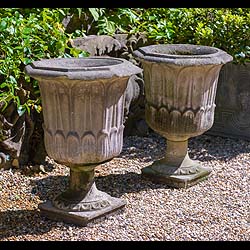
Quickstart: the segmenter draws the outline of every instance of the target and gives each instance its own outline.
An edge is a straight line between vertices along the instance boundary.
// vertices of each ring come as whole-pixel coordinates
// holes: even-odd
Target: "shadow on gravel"
[[[33,187],[31,191],[32,194],[35,195],[39,196],[40,200],[50,200],[59,194],[67,188],[68,183],[69,179],[68,176],[50,176],[37,180],[31,180],[31,184]]]
[[[213,159],[228,161],[241,153],[249,153],[250,151],[249,142],[242,140],[211,136],[209,135],[202,135],[189,139],[189,151],[190,157],[200,160],[201,162],[215,160]],[[130,172],[118,174],[110,174],[106,176],[99,176],[95,177],[96,184],[98,189],[107,193],[115,197],[121,197],[123,194],[139,192],[143,190],[163,188],[174,189],[164,184],[151,182],[142,178],[141,174]],[[133,145],[132,154],[131,151],[131,146],[125,146],[122,152],[117,158],[138,159],[147,162],[163,157],[166,146],[164,138],[154,135],[149,141],[145,140],[139,145]],[[32,184],[33,186],[32,193],[39,196],[41,200],[50,200],[67,188],[69,179],[68,176],[49,176],[42,179],[34,180]],[[147,148],[147,153],[145,158],[141,159],[141,150]],[[157,145],[162,149],[158,149],[157,154],[154,154],[154,150]]]
[[[39,210],[16,210],[14,211],[8,211],[0,212],[0,240],[8,237],[31,234],[32,235],[41,235],[50,231],[53,227],[57,227],[57,221],[53,221],[40,214]],[[120,197],[124,194],[138,192],[142,190],[162,188],[169,188],[162,184],[157,184],[141,179],[141,175],[139,174],[129,172],[124,174],[112,174],[107,176],[97,177],[95,178],[96,184],[98,189],[107,193],[114,197]],[[34,195],[38,195],[40,199],[44,201],[53,199],[58,194],[65,190],[67,188],[68,180],[68,176],[49,176],[42,179],[32,181],[33,187],[31,191]],[[75,226],[77,225],[64,223],[64,227]],[[61,189],[58,188],[60,185]]]
[[[112,174],[105,176],[101,176],[95,177],[96,186],[99,190],[107,193],[115,197],[119,197],[127,193],[133,193],[142,191],[142,190],[163,188],[174,189],[164,184],[154,183],[150,181],[142,179],[141,175],[131,172],[123,174]],[[49,176],[42,179],[37,180],[33,181],[32,185],[33,185],[32,193],[39,196],[40,200],[51,200],[57,195],[67,189],[68,183],[68,176]],[[64,187],[60,189],[59,191],[58,187]]]
[[[201,161],[221,160],[228,161],[234,158],[238,155],[244,153],[250,153],[250,142],[245,140],[239,139],[228,138],[224,137],[223,137],[204,134],[188,139],[189,154],[192,159],[197,159]],[[166,140],[162,137],[155,133],[151,133],[149,137],[145,137],[144,140],[140,138],[136,140],[139,140],[138,144],[131,145],[129,137],[125,137],[123,150],[119,157],[130,159],[136,159],[140,158],[144,162],[146,162],[158,159],[164,157],[167,145]],[[146,150],[147,156],[145,156],[145,152],[142,152]]]
[[[243,153],[250,153],[250,142],[245,140],[228,138],[218,136],[206,135],[202,135],[192,138],[189,139],[189,147],[190,157],[193,158],[194,156],[198,156],[198,159],[202,161],[208,161],[217,159],[218,160],[230,161],[232,159]]]
[[[106,192],[112,196],[116,197],[120,197],[124,194],[131,193],[136,193],[145,190],[160,189],[164,188],[165,189],[175,189],[164,184],[162,183],[156,183],[149,181],[151,180],[146,180],[141,177],[141,174],[139,174],[132,172],[128,172],[124,174],[112,174],[105,176],[100,176],[96,178],[95,177],[97,188],[100,190]]]
[[[8,211],[0,212],[0,240],[8,237],[31,234],[32,235],[41,235],[50,231],[53,227],[57,227],[57,221],[51,220],[40,214],[39,210],[16,210],[14,211]],[[107,193],[114,197],[120,197],[124,194],[149,189],[166,188],[166,186],[161,184],[154,184],[148,181],[142,180],[140,175],[135,173],[128,173],[124,174],[113,174],[106,176],[94,178],[98,189]],[[42,201],[50,200],[64,190],[63,189],[59,190],[57,186],[62,186],[66,189],[68,181],[68,176],[49,176],[42,179],[36,180],[32,183],[33,186],[32,193],[39,196]],[[66,227],[77,226],[73,224],[62,223]],[[117,213],[122,212],[118,209]]]
[[[214,159],[228,161],[242,153],[250,153],[250,142],[238,139],[231,139],[222,137],[207,135],[200,135],[189,139],[189,153],[191,158],[195,158],[201,161],[210,161]],[[38,210],[16,210],[10,211],[0,212],[0,240],[7,237],[30,234],[43,234],[50,231],[52,228],[57,226],[56,222],[48,219],[40,214]],[[155,183],[148,180],[144,180],[141,175],[133,172],[118,174],[110,174],[106,176],[99,176],[95,177],[96,184],[98,189],[109,194],[114,197],[120,197],[128,193],[134,193],[146,190],[159,189],[161,188],[174,189],[163,184]],[[139,140],[139,144],[130,145],[128,138],[125,139],[124,147],[122,152],[118,157],[129,159],[139,159],[144,162],[148,162],[163,157],[166,149],[165,139],[157,135],[153,135],[152,137]],[[43,201],[52,199],[67,188],[69,179],[68,176],[47,176],[30,182],[33,187],[31,191],[33,195],[37,196]],[[144,158],[142,156],[144,152]]]
[[[17,210],[13,211],[8,211],[0,212],[0,240],[7,237],[22,235],[30,234],[34,234],[38,235],[39,234],[43,234],[51,230],[52,227],[57,225],[54,223],[49,221],[49,220],[42,216],[40,214],[37,210]]]

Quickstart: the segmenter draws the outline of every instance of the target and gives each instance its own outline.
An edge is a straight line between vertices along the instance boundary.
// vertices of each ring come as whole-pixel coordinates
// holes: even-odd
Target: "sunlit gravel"
[[[24,172],[19,169],[0,170],[0,241],[18,241],[31,240],[48,241],[52,240],[61,241],[122,241],[156,241],[181,240],[195,241],[199,240],[216,241],[250,241],[250,235],[249,207],[250,199],[250,142],[241,140],[204,135],[189,139],[189,150],[191,158],[200,160],[204,165],[210,166],[213,170],[208,179],[187,189],[174,189],[162,184],[156,184],[141,178],[141,169],[149,165],[155,160],[164,156],[166,146],[165,139],[152,132],[148,137],[140,137],[132,136],[124,138],[124,146],[121,154],[109,162],[96,167],[96,184],[99,190],[104,191],[113,196],[123,198],[127,203],[124,209],[95,220],[84,227],[50,220],[40,214],[37,204],[51,199],[66,188],[68,182],[69,168],[58,164],[48,158],[43,171],[30,174]]]

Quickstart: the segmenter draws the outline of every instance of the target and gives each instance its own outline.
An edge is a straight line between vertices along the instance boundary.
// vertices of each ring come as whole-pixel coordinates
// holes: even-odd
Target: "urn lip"
[[[134,55],[143,61],[160,62],[177,65],[184,66],[201,65],[216,64],[221,65],[219,64],[224,64],[233,60],[233,57],[224,51],[218,48],[209,46],[202,45],[186,44],[159,44],[155,45],[151,45],[139,48],[138,50],[134,51]]]
[[[42,78],[61,77],[65,77],[71,79],[87,79],[87,80],[103,78],[110,78],[114,76],[122,77],[129,76],[135,74],[141,73],[142,69],[134,65],[130,62],[124,59],[104,56],[90,56],[92,57],[80,58],[58,58],[44,59],[36,61],[30,64],[25,67],[25,73],[36,79]]]
[[[95,70],[95,68],[100,68],[100,70],[104,70],[109,66],[111,66],[123,63],[124,62],[118,59],[108,58],[84,58],[84,60],[81,59],[83,58],[53,58],[51,59],[44,59],[39,61],[35,61],[31,64],[34,69],[43,69],[55,71],[62,71],[69,72],[73,71],[90,70]]]

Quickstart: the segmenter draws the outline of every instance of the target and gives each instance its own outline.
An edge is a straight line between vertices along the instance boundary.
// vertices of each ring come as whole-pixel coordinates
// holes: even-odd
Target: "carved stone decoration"
[[[16,110],[16,105],[11,102],[4,111],[0,115],[0,167],[6,169],[11,168],[14,160],[18,161],[21,153],[22,143],[23,143],[26,131],[25,120],[25,115],[19,116]]]
[[[144,81],[142,73],[135,76],[131,76],[126,90],[125,109],[125,116],[124,114],[125,121],[125,125],[124,136],[134,135],[139,136],[144,136],[148,135],[150,129],[145,121],[145,100]],[[132,52],[142,46],[146,46],[147,45],[152,44],[152,41],[148,39],[144,33],[138,33],[136,34],[115,34],[113,37],[118,40],[121,44],[125,46],[119,55],[120,58],[123,58],[131,62],[135,65],[141,67],[140,61],[135,58]]]
[[[141,46],[149,45],[152,42],[146,38],[145,34],[141,33],[135,34],[121,34],[114,34],[113,36],[103,35],[88,35],[90,36],[76,38],[72,40],[72,46],[79,49],[89,52],[91,56],[108,56],[122,58],[127,60],[131,62],[136,66],[140,66],[140,61],[135,59],[133,55],[133,51]],[[124,131],[124,136],[134,135],[141,136],[145,136],[149,133],[149,128],[145,120],[145,103],[144,86],[144,82],[142,74],[137,74],[131,76],[129,80],[125,95],[124,123],[125,126]]]
[[[116,39],[110,36],[106,35],[90,35],[83,38],[76,38],[72,40],[72,46],[76,48],[81,50],[86,51],[91,55],[89,56],[101,56],[106,55],[116,57],[118,57],[118,54],[126,48],[126,45],[120,42]]]
[[[110,160],[120,154],[123,144],[123,133],[124,127],[123,123],[125,92],[130,75],[142,72],[140,68],[123,59],[119,59],[103,57],[89,57],[87,58],[48,59],[34,62],[24,68],[27,74],[38,80],[42,99],[44,122],[44,141],[48,155],[56,161],[70,167],[70,177],[69,188],[51,201],[44,203],[39,206],[42,212],[52,218],[58,218],[67,222],[72,222],[81,225],[85,225],[91,220],[124,206],[126,202],[121,199],[113,197],[97,189],[94,180],[94,170],[96,166]]]
[[[237,138],[241,139],[250,140],[250,117],[249,113],[250,103],[250,62],[243,65],[228,63],[222,67],[219,78],[218,83],[218,88],[216,97],[216,101],[217,105],[215,111],[215,119],[214,124],[211,129],[206,132],[209,134],[218,135],[226,137]]]
[[[145,104],[144,83],[143,76],[142,74],[138,74],[130,77],[127,88],[125,94],[124,123],[125,126],[124,131],[124,136],[134,135],[139,136],[145,136],[149,133],[149,128],[146,122],[145,121]]]
[[[142,33],[130,34],[125,34],[121,33],[123,34],[115,34],[112,36],[124,46],[123,50],[119,56],[121,58],[123,58],[131,62],[137,66],[140,66],[140,61],[135,58],[133,54],[133,51],[143,46],[147,46],[153,44],[153,41],[146,37],[146,34]]]
[[[158,133],[167,139],[167,149],[165,157],[153,163],[152,165],[142,169],[142,176],[157,181],[163,182],[174,187],[188,187],[206,178],[210,174],[211,169],[200,164],[202,163],[190,159],[188,153],[188,139],[202,134],[210,128],[213,124],[214,118],[215,100],[217,84],[220,70],[222,65],[232,60],[232,57],[225,52],[217,48],[212,47],[187,44],[162,44],[143,47],[133,53],[142,61],[144,72],[146,103],[145,115],[146,120],[150,127]]]

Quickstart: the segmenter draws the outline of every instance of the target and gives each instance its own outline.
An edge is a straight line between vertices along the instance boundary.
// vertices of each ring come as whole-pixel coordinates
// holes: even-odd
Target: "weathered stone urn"
[[[90,57],[86,58],[68,58],[46,59],[34,62],[24,68],[27,74],[38,80],[40,89],[43,108],[45,145],[48,155],[56,161],[70,167],[69,188],[51,201],[40,204],[41,212],[51,218],[62,220],[66,222],[72,222],[81,225],[85,225],[92,220],[124,206],[126,202],[119,198],[112,197],[106,193],[98,190],[94,181],[94,170],[96,166],[110,160],[120,154],[123,144],[123,119],[125,91],[130,75],[142,72],[140,68],[125,60],[107,57]]]
[[[141,60],[144,71],[145,91],[146,102],[145,113],[146,120],[149,126],[159,134],[167,139],[167,149],[165,157],[159,160],[155,161],[152,165],[142,169],[142,176],[157,182],[163,182],[172,187],[189,187],[206,178],[211,172],[211,168],[204,166],[198,161],[190,159],[188,152],[188,139],[202,134],[212,126],[214,119],[215,100],[218,77],[222,65],[232,60],[232,57],[218,48],[188,44],[159,44],[139,48],[134,54]]]

